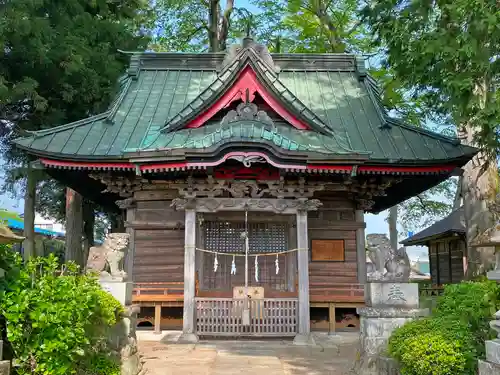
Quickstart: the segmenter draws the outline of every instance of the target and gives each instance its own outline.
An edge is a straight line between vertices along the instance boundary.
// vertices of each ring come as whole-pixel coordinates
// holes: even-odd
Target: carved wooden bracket
[[[172,201],[171,206],[177,210],[194,209],[198,212],[211,213],[221,211],[264,211],[282,214],[294,214],[300,211],[308,211],[317,210],[322,204],[318,199],[272,199],[261,198],[257,199],[251,198],[187,198],[177,198]]]
[[[128,199],[120,200],[119,200],[115,202],[119,208],[124,210],[126,209],[135,208],[136,206],[136,200],[132,198],[126,198]]]

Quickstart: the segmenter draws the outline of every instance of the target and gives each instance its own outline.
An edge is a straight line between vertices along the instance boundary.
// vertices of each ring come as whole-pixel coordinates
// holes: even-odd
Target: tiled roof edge
[[[383,90],[379,86],[376,80],[369,74],[367,74],[366,85],[371,98],[375,105],[377,112],[381,117],[382,121],[388,126],[398,126],[415,132],[424,135],[459,146],[470,148],[470,152],[473,153],[478,151],[476,148],[462,144],[458,138],[443,135],[427,129],[410,125],[399,119],[395,118],[389,116],[386,109],[383,105],[381,95],[383,94]]]
[[[84,125],[88,123],[93,122],[104,119],[109,115],[109,111],[106,112],[73,122],[66,124],[60,125],[53,128],[31,132],[31,138],[32,137],[36,138],[57,133],[63,131],[75,128],[76,127]],[[23,139],[30,138],[30,137],[21,137],[14,139],[15,144],[17,140]]]
[[[225,52],[186,53],[182,52],[121,52],[131,55],[131,63],[134,59],[134,65],[129,68],[130,73],[135,74],[137,68],[141,70],[164,68],[173,68],[190,70],[189,61],[196,60],[196,69],[218,70],[225,56]],[[363,59],[359,55],[342,53],[334,54],[285,53],[270,53],[275,64],[283,71],[292,70],[325,70],[353,72],[359,70],[359,64]],[[161,60],[166,60],[170,62],[163,66],[157,63]]]
[[[459,233],[465,233],[465,228],[459,228],[455,226],[456,222],[454,220],[457,214],[459,220],[462,216],[464,211],[463,206],[459,208],[454,210],[448,215],[440,220],[436,221],[431,225],[410,237],[409,237],[402,241],[400,243],[405,245],[424,241],[428,238],[450,232]],[[448,224],[448,226],[441,228],[440,226],[444,224]]]
[[[30,135],[25,137],[19,137],[13,140],[15,144],[19,140],[29,138],[36,138],[61,132],[93,122],[100,120],[112,121],[112,119],[116,113],[131,84],[132,79],[128,73],[127,73],[118,78],[119,90],[117,94],[107,110],[99,114],[82,119],[69,123],[60,125],[52,128],[35,131],[29,131]]]

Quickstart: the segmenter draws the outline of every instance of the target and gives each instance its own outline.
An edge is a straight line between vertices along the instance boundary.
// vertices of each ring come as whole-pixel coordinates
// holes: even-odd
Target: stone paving
[[[359,333],[342,333],[332,336],[321,334],[315,334],[317,345],[313,347],[298,347],[293,345],[291,341],[283,340],[269,340],[255,341],[251,340],[225,341],[202,341],[197,344],[176,344],[171,335],[166,334],[160,340],[148,341],[154,338],[151,334],[142,336],[138,331],[139,347],[144,365],[142,375],[251,375],[344,375],[351,374],[351,370],[356,359],[359,342]]]

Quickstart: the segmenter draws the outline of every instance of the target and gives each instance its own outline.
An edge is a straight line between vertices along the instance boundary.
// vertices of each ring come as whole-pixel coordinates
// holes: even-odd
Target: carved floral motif
[[[190,208],[196,208],[197,211],[208,212],[245,210],[254,211],[268,211],[278,213],[282,213],[286,211],[305,211],[316,210],[321,206],[321,202],[316,199],[274,199],[234,198],[201,198],[193,199],[177,198],[172,201],[171,206],[178,210],[184,210]]]
[[[240,121],[257,121],[265,124],[269,126],[269,131],[275,130],[274,121],[269,117],[265,111],[259,110],[257,105],[253,103],[249,102],[249,94],[247,88],[247,102],[240,103],[235,110],[230,110],[224,117],[221,121],[221,128],[228,124]]]
[[[234,198],[258,198],[271,197],[280,199],[291,198],[312,198],[317,191],[343,192],[350,193],[352,198],[356,201],[359,209],[370,210],[375,203],[374,197],[385,196],[385,189],[399,181],[388,178],[383,180],[371,179],[364,181],[359,181],[348,176],[343,182],[327,182],[309,181],[302,177],[297,180],[287,180],[282,176],[277,179],[262,180],[248,179],[235,179],[229,178],[217,179],[212,176],[205,178],[194,178],[190,176],[181,180],[153,180],[149,181],[138,176],[130,177],[117,176],[109,174],[97,174],[92,176],[107,186],[104,192],[113,192],[125,198],[132,198],[134,191],[144,191],[157,190],[170,191],[173,197],[193,198],[204,197],[212,198],[220,197],[227,193]],[[241,158],[240,162],[250,164],[261,161],[257,159]],[[132,204],[131,201],[123,200],[121,206]]]

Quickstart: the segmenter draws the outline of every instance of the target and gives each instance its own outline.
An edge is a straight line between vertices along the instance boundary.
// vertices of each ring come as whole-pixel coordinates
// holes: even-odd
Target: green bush
[[[7,277],[7,286],[0,299],[0,313],[6,318],[7,337],[19,365],[18,374],[41,374],[46,375],[73,374],[85,367],[93,356],[107,352],[107,338],[110,328],[116,323],[122,308],[112,296],[102,290],[96,278],[92,276],[79,274],[75,264],[59,265],[55,256],[51,255],[47,258],[35,258],[23,266],[19,257],[13,260],[15,265],[12,269],[15,277]]]
[[[494,314],[498,310],[500,290],[497,284],[491,281],[480,282],[466,282],[446,286],[443,296],[439,297],[436,307],[431,317],[410,322],[394,331],[389,341],[389,354],[400,363],[402,375],[449,375],[454,374],[475,375],[477,371],[477,359],[484,355],[484,341],[493,336],[489,326],[489,322]]]
[[[401,364],[401,375],[434,375],[475,374],[476,353],[474,339],[469,330],[467,324],[459,320],[449,320],[438,318],[427,318],[413,321],[394,331],[389,341],[389,354]]]
[[[84,371],[81,372],[81,375],[120,375],[120,366],[118,360],[102,353],[100,353],[91,357]]]
[[[456,319],[460,319],[466,321],[470,326],[471,331],[477,336],[477,339],[483,341],[489,338],[491,332],[489,324],[500,305],[500,289],[497,283],[493,281],[486,280],[479,282],[464,282],[457,284],[452,284],[445,286],[444,294],[437,300],[437,304],[433,314],[436,316],[452,316]]]

